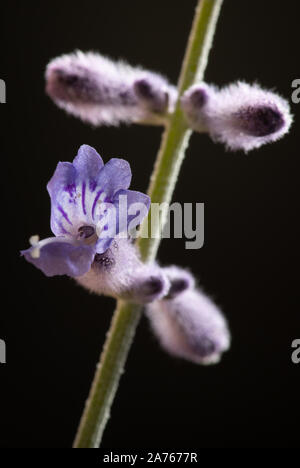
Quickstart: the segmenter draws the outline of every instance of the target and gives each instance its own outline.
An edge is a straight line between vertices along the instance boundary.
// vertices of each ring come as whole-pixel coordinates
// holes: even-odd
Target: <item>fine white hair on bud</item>
[[[132,67],[122,61],[115,61],[94,52],[84,53],[79,51],[56,58],[49,63],[46,70],[46,91],[56,104],[71,114],[95,126],[104,125],[117,125],[121,123],[147,123],[155,125],[165,124],[168,114],[174,109],[177,93],[176,88],[168,83],[166,79],[159,74],[145,70],[139,67]]]
[[[181,105],[190,126],[196,131],[200,132],[204,132],[208,131],[208,119],[207,115],[208,101],[211,101],[213,97],[216,93],[216,88],[203,82],[202,83],[193,85],[185,92],[181,98]]]
[[[172,355],[189,360],[196,363],[205,364],[215,363],[219,361],[222,353],[228,349],[230,345],[230,336],[226,320],[216,305],[203,293],[197,289],[188,289],[173,298],[157,301],[147,306],[147,315],[149,319],[154,333],[157,337],[161,345],[166,351]]]
[[[161,299],[167,295],[169,290],[170,284],[169,280],[162,269],[158,265],[152,264],[143,264],[133,272],[131,286],[127,291],[123,292],[122,297],[123,298],[130,301],[141,304],[147,304],[157,300]]]
[[[185,92],[181,101],[187,120],[193,129],[200,132],[207,131],[214,140],[225,144],[228,150],[243,150],[247,152],[264,144],[278,140],[288,132],[292,122],[292,118],[288,102],[276,93],[264,89],[256,84],[252,85],[239,81],[221,89],[205,83],[196,84]]]
[[[130,239],[119,236],[116,236],[111,245],[103,254],[96,254],[91,268],[85,275],[75,278],[77,282],[92,292],[130,301],[139,304],[146,304],[164,297],[168,292],[170,283],[167,277],[161,268],[154,264],[144,264],[140,259],[137,249]]]
[[[181,268],[175,265],[165,267],[162,269],[164,273],[167,277],[170,283],[169,291],[166,297],[168,299],[174,298],[179,294],[188,289],[194,288],[195,284],[195,280],[193,275],[186,269]]]

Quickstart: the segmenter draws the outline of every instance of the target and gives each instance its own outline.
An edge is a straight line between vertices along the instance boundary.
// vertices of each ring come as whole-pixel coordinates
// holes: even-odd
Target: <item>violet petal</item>
[[[132,176],[130,166],[128,162],[122,159],[112,158],[106,163],[100,172],[97,182],[97,184],[105,193],[107,198],[112,199],[114,195],[118,190],[123,189],[127,189],[130,185]]]
[[[90,146],[85,144],[86,145],[81,145],[77,154],[77,155],[73,161],[73,165],[77,171],[80,178],[87,181],[96,181],[99,175],[101,170],[104,166],[103,160],[96,150]]]
[[[136,191],[128,190],[119,190],[115,195],[113,202],[117,209],[117,213],[121,214],[121,220],[118,216],[117,225],[117,233],[127,231],[128,228],[132,229],[139,225],[144,218],[148,213],[150,206],[151,201],[149,196],[140,192]],[[127,207],[126,214],[124,207],[126,202]]]
[[[39,255],[37,256],[32,253],[36,250],[38,246],[32,247],[26,250],[20,251],[27,261],[33,264],[43,272],[46,276],[63,275],[74,277],[80,276],[86,273],[90,268],[94,258],[95,252],[95,248],[84,244],[75,245],[71,243],[66,239],[65,241],[60,240],[56,240],[56,238],[49,238],[49,242],[44,244],[45,240],[40,242],[41,246],[39,250]]]

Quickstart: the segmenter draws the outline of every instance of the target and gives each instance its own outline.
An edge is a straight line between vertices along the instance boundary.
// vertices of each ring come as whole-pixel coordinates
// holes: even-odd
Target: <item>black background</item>
[[[50,58],[78,49],[93,50],[159,71],[176,84],[196,1],[167,0],[98,2],[11,2],[1,14],[1,77],[7,84],[7,103],[0,106],[1,126],[1,186],[2,248],[1,252],[2,282],[0,336],[7,343],[7,365],[0,365],[0,438],[2,447],[70,447],[111,317],[115,301],[90,295],[66,277],[47,278],[39,271],[19,257],[19,249],[28,247],[28,237],[37,232],[41,238],[50,236],[49,218],[50,208],[46,185],[59,160],[72,160],[81,144],[86,143],[95,147],[106,160],[113,156],[126,158],[133,166],[133,189],[146,191],[162,129],[138,126],[93,129],[58,109],[44,93],[44,69]],[[140,324],[104,437],[103,447],[135,448],[232,447],[285,447],[298,445],[300,366],[291,362],[291,340],[300,337],[298,289],[299,143],[296,132],[300,105],[291,104],[296,120],[290,134],[281,141],[250,153],[226,153],[223,146],[214,144],[207,136],[193,135],[174,196],[176,202],[205,202],[205,246],[199,251],[185,250],[183,240],[164,240],[158,256],[164,264],[175,263],[192,268],[203,286],[222,307],[229,321],[233,338],[231,349],[217,366],[201,367],[171,358],[160,350],[144,318]],[[297,2],[225,0],[205,80],[222,85],[237,79],[257,80],[266,87],[274,88],[290,100],[292,79],[299,78],[299,38]]]

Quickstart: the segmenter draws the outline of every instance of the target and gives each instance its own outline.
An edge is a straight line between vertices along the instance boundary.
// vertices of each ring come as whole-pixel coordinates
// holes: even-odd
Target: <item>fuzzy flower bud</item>
[[[176,89],[161,75],[136,67],[132,67],[122,61],[113,61],[99,54],[93,53],[85,53],[78,51],[74,53],[56,58],[49,63],[46,70],[46,91],[56,104],[71,114],[83,120],[96,126],[101,125],[117,125],[121,123],[135,123],[164,124],[168,113],[173,109],[176,98]]]
[[[202,132],[207,131],[214,140],[224,143],[229,150],[242,150],[246,152],[252,149],[257,148],[266,143],[276,141],[289,131],[292,120],[288,102],[277,94],[263,89],[257,85],[252,85],[242,82],[237,82],[221,89],[202,83],[193,86],[182,96],[182,106],[189,123],[194,130]]]
[[[127,238],[117,237],[113,241],[109,249],[102,254],[96,255],[91,268],[87,273],[80,277],[76,278],[77,282],[89,290],[98,294],[102,294],[124,299],[141,304],[149,303],[162,298],[168,293],[170,283],[167,277],[162,270],[158,266],[151,264],[143,264],[140,259],[136,248],[132,242]]]
[[[173,265],[172,266],[166,267],[162,269],[164,273],[167,277],[170,283],[170,287],[166,298],[169,299],[173,298],[184,291],[193,288],[195,285],[195,281],[193,275],[189,271]]]
[[[172,355],[189,360],[196,363],[207,364],[219,362],[222,353],[228,349],[230,344],[230,337],[229,332],[225,318],[215,304],[205,295],[201,291],[194,289],[188,289],[171,299],[165,299],[150,304],[147,308],[147,314],[154,332],[163,348]]]

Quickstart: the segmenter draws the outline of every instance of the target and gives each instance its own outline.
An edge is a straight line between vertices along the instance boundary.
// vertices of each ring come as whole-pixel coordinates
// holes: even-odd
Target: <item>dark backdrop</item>
[[[2,447],[70,447],[112,314],[115,301],[90,295],[66,277],[48,278],[18,256],[19,249],[26,248],[30,234],[39,233],[42,238],[50,234],[49,219],[50,207],[46,186],[59,160],[72,160],[80,144],[86,143],[96,147],[103,157],[120,156],[130,160],[134,175],[133,185],[136,190],[146,190],[162,129],[139,126],[93,129],[59,110],[45,95],[43,73],[49,59],[75,49],[96,50],[115,58],[123,57],[133,64],[160,71],[176,83],[196,2],[167,0],[97,2],[10,2],[1,16],[1,78],[7,82],[7,104],[0,106],[1,123],[2,247],[2,283],[0,337],[7,343],[7,365],[0,365],[0,437]],[[188,447],[286,447],[298,444],[300,367],[291,362],[291,341],[300,337],[298,290],[298,205],[299,155],[296,120],[290,135],[279,142],[246,155],[239,153],[226,153],[222,145],[215,145],[207,136],[193,135],[174,198],[176,202],[205,202],[205,246],[199,251],[184,250],[184,240],[164,240],[159,253],[160,261],[191,267],[203,286],[221,305],[229,321],[233,337],[231,350],[217,366],[201,367],[171,358],[160,350],[144,318],[139,327],[112,411],[103,442],[103,447],[145,448]],[[237,79],[257,80],[266,87],[274,87],[289,100],[292,80],[299,77],[297,1],[290,2],[225,0],[206,76],[206,80],[222,85]],[[299,114],[300,106],[292,104],[293,114]]]

